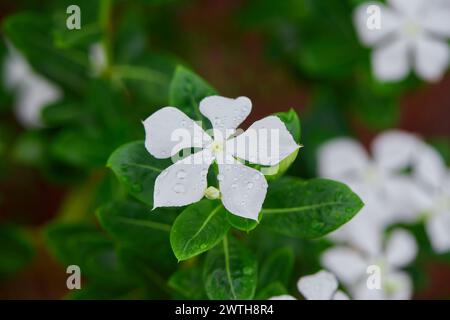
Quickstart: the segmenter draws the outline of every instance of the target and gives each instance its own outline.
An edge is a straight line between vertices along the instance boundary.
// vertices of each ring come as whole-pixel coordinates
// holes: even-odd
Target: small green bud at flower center
[[[220,191],[216,188],[212,186],[210,186],[205,190],[204,194],[206,198],[212,200],[219,199],[220,197]]]
[[[415,37],[419,35],[420,31],[421,30],[419,25],[413,21],[409,21],[407,22],[406,22],[403,28],[404,28],[404,32],[409,36],[411,37]]]

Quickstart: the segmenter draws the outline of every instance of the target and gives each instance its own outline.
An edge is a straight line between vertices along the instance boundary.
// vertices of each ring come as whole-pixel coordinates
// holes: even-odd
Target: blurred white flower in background
[[[352,298],[356,300],[364,300],[368,299],[383,300],[403,300],[411,298],[413,291],[411,279],[407,273],[400,269],[411,263],[415,258],[417,254],[417,245],[413,236],[405,230],[397,229],[392,232],[386,242],[384,249],[376,253],[371,253],[365,252],[349,247],[342,246],[332,248],[324,252],[321,258],[322,265],[336,275],[341,282],[348,290]],[[369,277],[378,277],[380,288],[371,288],[368,284]],[[371,274],[367,273],[368,268],[372,266],[376,266],[380,269],[380,274]]]
[[[89,58],[91,66],[92,74],[95,77],[97,77],[107,70],[108,64],[106,53],[102,44],[102,43],[98,42],[91,45],[89,49]]]
[[[412,68],[418,76],[429,81],[437,81],[442,77],[448,66],[450,58],[450,50],[446,39],[450,37],[450,7],[442,1],[418,0],[388,0],[389,7],[379,2],[370,2],[362,4],[355,9],[354,14],[355,27],[361,41],[364,45],[375,48],[372,54],[372,66],[375,77],[382,81],[397,81],[406,77]],[[372,5],[380,7],[380,20],[381,24],[379,29],[368,27],[367,22],[370,16],[366,10]]]
[[[14,111],[19,122],[26,127],[42,127],[41,114],[42,109],[48,105],[56,102],[62,98],[62,93],[61,89],[40,75],[35,73],[20,52],[10,44],[8,44],[9,53],[4,62],[4,71],[3,78],[6,88],[14,92],[16,99],[14,107]]]
[[[300,293],[308,300],[349,300],[349,297],[345,293],[338,289],[338,282],[335,275],[327,271],[321,270],[315,274],[301,277],[297,283],[297,287]],[[271,300],[295,300],[295,297],[288,295],[282,295],[278,296],[275,296],[269,299]]]
[[[320,147],[318,151],[318,172],[319,176],[336,180],[346,183],[359,195],[366,205],[351,221],[330,235],[335,239],[347,242],[367,252],[375,253],[379,251],[380,239],[387,224],[399,222],[414,222],[429,202],[426,193],[419,185],[414,177],[416,160],[425,146],[424,142],[414,135],[396,130],[391,130],[376,136],[371,146],[372,158],[358,141],[350,138],[339,138],[331,140]]]
[[[425,227],[431,244],[435,252],[440,253],[450,251],[450,172],[447,168],[440,154],[430,146],[423,149],[417,161],[416,177],[418,181],[423,187],[428,197],[428,203],[424,210],[425,218]]]

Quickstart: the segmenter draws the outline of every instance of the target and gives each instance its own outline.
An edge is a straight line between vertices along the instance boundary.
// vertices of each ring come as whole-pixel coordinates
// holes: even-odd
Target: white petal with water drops
[[[239,97],[235,99],[218,96],[209,96],[202,100],[199,107],[202,114],[209,119],[214,129],[219,131],[221,136],[219,140],[226,140],[235,130],[247,117],[250,113],[252,108],[252,104],[250,99],[246,97]],[[217,133],[214,139],[217,140]]]
[[[208,169],[213,160],[213,158],[209,150],[205,149],[177,162],[161,172],[156,179],[154,193],[154,208],[160,207],[177,206],[184,206],[198,201],[203,198],[205,190],[207,186],[207,175]]]
[[[219,164],[219,173],[224,176],[219,182],[220,189],[222,196],[222,200],[223,204],[227,210],[236,215],[254,220],[258,220],[258,216],[265,198],[267,190],[267,183],[263,174],[255,169],[248,167],[229,157],[227,160],[226,164]]]
[[[180,151],[186,148],[195,147],[201,148],[208,143],[212,142],[212,140],[199,125],[178,109],[169,106],[161,109],[149,116],[143,123],[146,135],[145,142],[145,147],[150,154],[159,159],[171,157]]]
[[[238,158],[247,160],[253,163],[259,164],[267,166],[272,166],[277,164],[295,151],[300,147],[295,141],[283,122],[277,116],[269,116],[255,122],[242,134],[234,138],[227,141],[226,148],[231,153]]]

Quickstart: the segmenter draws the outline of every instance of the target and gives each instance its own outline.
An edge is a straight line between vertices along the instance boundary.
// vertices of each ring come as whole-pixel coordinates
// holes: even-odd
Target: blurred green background
[[[413,75],[398,83],[387,84],[378,82],[371,74],[368,50],[358,42],[351,19],[353,9],[361,0],[131,0],[56,0],[52,1],[10,0],[0,2],[1,43],[0,60],[4,61],[11,43],[18,49],[35,71],[59,86],[64,97],[42,110],[43,127],[27,127],[18,121],[14,111],[17,101],[14,92],[0,84],[0,298],[62,298],[68,294],[63,254],[82,249],[79,244],[58,238],[81,229],[86,236],[83,240],[94,243],[107,267],[112,267],[108,238],[99,237],[95,209],[119,191],[113,176],[104,166],[112,151],[125,142],[144,138],[140,121],[160,107],[167,105],[170,80],[178,63],[189,67],[219,90],[221,95],[232,97],[243,95],[252,98],[254,109],[244,126],[269,114],[294,108],[302,119],[302,143],[305,147],[291,170],[292,174],[304,177],[316,177],[315,151],[318,145],[334,136],[351,135],[368,144],[377,133],[389,128],[399,128],[420,134],[439,149],[448,161],[450,154],[450,73],[436,84],[423,83]],[[450,297],[450,275],[449,260],[427,257],[418,273],[417,299]],[[81,30],[66,30],[66,7],[75,3],[81,7]],[[92,46],[100,42],[106,50],[106,67],[96,76],[92,66]],[[110,292],[112,297],[142,297],[131,290],[123,290],[122,284],[104,280],[111,288],[91,294],[85,297],[103,298],[98,292]],[[88,270],[93,263],[79,258]],[[93,267],[91,277],[101,278]]]

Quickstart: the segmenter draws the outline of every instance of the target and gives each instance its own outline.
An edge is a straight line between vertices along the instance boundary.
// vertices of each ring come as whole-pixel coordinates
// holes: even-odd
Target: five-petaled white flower
[[[429,81],[435,81],[440,79],[446,70],[450,57],[450,50],[447,43],[447,39],[450,35],[450,9],[437,1],[423,0],[388,0],[390,7],[378,2],[369,2],[356,7],[354,14],[354,22],[360,39],[366,46],[375,46],[375,50],[372,55],[372,66],[375,76],[382,81],[395,81],[403,79],[413,67],[418,76]],[[380,23],[379,28],[367,26],[371,16],[373,5],[380,9]]]
[[[301,277],[297,283],[297,287],[300,293],[308,300],[349,300],[349,297],[342,291],[338,290],[338,282],[335,275],[326,271],[322,270],[314,274],[302,277]],[[282,295],[278,296],[275,296],[269,299],[271,300],[296,300],[294,296],[288,295]]]
[[[384,249],[374,254],[367,254],[350,247],[335,247],[324,252],[321,260],[324,267],[333,272],[349,291],[353,299],[360,300],[366,300],[370,299],[379,300],[403,300],[410,299],[412,294],[412,284],[408,274],[399,269],[405,267],[414,260],[417,254],[417,245],[413,236],[405,230],[399,229],[393,231],[388,240]],[[379,273],[370,268],[374,266],[378,268]]]
[[[379,250],[380,239],[386,226],[391,223],[415,221],[429,202],[425,192],[416,181],[415,177],[419,167],[416,163],[426,144],[420,139],[414,135],[396,130],[391,130],[377,136],[371,144],[372,158],[370,158],[363,146],[355,140],[350,138],[337,138],[330,141],[321,146],[318,152],[318,170],[320,176],[341,181],[347,184],[363,199],[365,206],[358,215],[341,228],[332,234],[335,239],[347,242],[365,251],[373,253]]]
[[[246,96],[234,99],[217,96],[210,96],[201,100],[199,110],[212,123],[214,139],[209,135],[195,122],[178,109],[170,106],[161,109],[150,116],[143,122],[146,133],[145,146],[149,153],[159,159],[174,156],[187,148],[200,148],[201,150],[178,161],[163,171],[156,179],[154,191],[154,207],[183,206],[199,201],[204,195],[207,188],[207,176],[210,165],[216,160],[219,172],[217,176],[222,203],[227,210],[238,216],[257,220],[266,195],[268,185],[262,172],[242,164],[238,159],[242,159],[265,166],[274,166],[299,148],[283,122],[277,116],[269,116],[253,123],[244,133],[236,136],[236,128],[250,114],[252,103]],[[269,149],[276,152],[268,154]],[[189,139],[181,139],[187,135]],[[209,197],[214,193],[208,192]]]

